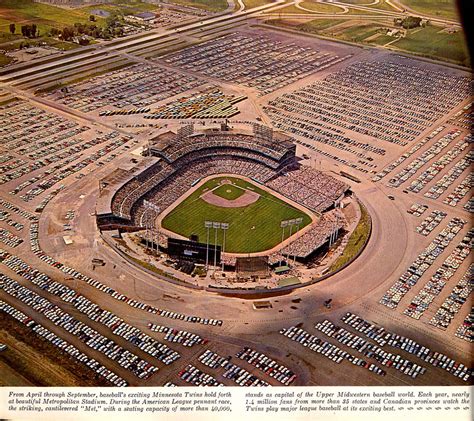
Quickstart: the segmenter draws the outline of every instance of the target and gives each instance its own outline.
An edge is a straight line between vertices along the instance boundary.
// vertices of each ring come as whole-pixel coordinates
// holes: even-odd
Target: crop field
[[[210,180],[200,187],[181,203],[163,219],[162,224],[164,228],[189,238],[193,234],[198,234],[200,242],[205,242],[207,233],[203,223],[207,220],[229,223],[229,228],[226,233],[225,251],[236,253],[247,253],[263,251],[270,249],[281,242],[282,231],[280,227],[281,221],[301,217],[303,220],[300,229],[312,222],[310,216],[251,183],[237,178],[221,177]],[[258,200],[247,206],[231,208],[225,208],[209,204],[200,197],[203,193],[217,187],[222,179],[230,180],[234,186],[227,184],[214,190],[215,194],[229,200],[233,200],[241,196],[240,192],[247,190],[260,194]],[[218,231],[218,245],[222,244],[222,230]],[[211,228],[210,243],[214,244],[214,232]],[[290,231],[286,229],[285,239]]]

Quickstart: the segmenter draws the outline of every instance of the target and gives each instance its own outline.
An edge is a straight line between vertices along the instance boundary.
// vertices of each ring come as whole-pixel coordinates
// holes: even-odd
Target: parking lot
[[[464,385],[472,381],[469,348],[472,341],[472,231],[468,228],[474,203],[470,197],[472,183],[469,123],[473,121],[468,78],[464,72],[375,50],[364,50],[319,40],[248,28],[149,61],[109,72],[36,97],[26,96],[1,108],[0,207],[1,310],[115,386],[173,386],[404,385]],[[305,165],[327,173],[338,182],[321,184],[315,191],[340,195],[339,186],[348,183],[372,216],[372,235],[366,248],[351,265],[329,279],[280,296],[269,297],[270,307],[257,310],[251,304],[260,298],[229,297],[185,287],[179,279],[174,284],[129,263],[106,243],[96,229],[95,203],[101,187],[97,181],[118,168],[127,170],[147,160],[136,151],[158,132],[181,128],[179,119],[200,124],[195,118],[237,121],[219,105],[247,96],[237,107],[245,119],[262,121],[295,137],[298,156]],[[308,193],[313,173],[309,169],[271,180],[275,190],[304,197],[309,206],[319,197]],[[169,205],[180,197],[189,180],[159,198]],[[264,175],[262,165],[244,167],[252,178]],[[201,166],[189,168],[193,180],[202,175]],[[221,168],[225,172],[237,171],[226,161]],[[141,118],[154,114],[153,125]],[[340,173],[357,174],[354,181]],[[124,243],[118,243],[124,253],[130,251]],[[93,259],[103,260],[104,265],[93,265]],[[331,298],[331,309],[322,304]]]

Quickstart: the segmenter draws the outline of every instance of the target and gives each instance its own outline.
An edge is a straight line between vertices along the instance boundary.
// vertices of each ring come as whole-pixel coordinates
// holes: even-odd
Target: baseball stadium
[[[100,192],[96,210],[98,227],[104,232],[114,232],[124,239],[132,233],[142,247],[142,253],[162,253],[190,274],[197,265],[202,264],[206,274],[212,266],[214,277],[218,268],[221,275],[229,272],[255,278],[269,277],[272,269],[277,273],[289,273],[294,265],[317,261],[337,241],[339,236],[351,229],[341,208],[344,202],[355,200],[348,185],[325,173],[299,163],[295,153],[296,148],[290,137],[259,124],[235,124],[231,127],[225,124],[196,128],[192,125],[181,126],[176,133],[169,131],[149,140],[147,147],[142,150],[143,161],[130,169],[117,169],[100,181]]]

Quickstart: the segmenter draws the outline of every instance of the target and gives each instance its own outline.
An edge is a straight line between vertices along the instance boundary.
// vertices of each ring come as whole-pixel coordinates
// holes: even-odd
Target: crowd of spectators
[[[302,166],[299,169],[287,172],[272,180],[266,183],[266,185],[281,194],[296,202],[301,204],[317,212],[322,212],[331,207],[350,187],[346,184],[332,177],[310,167]]]
[[[323,215],[314,226],[309,229],[302,235],[293,241],[287,246],[283,248],[280,252],[283,255],[293,256],[305,258],[327,242],[330,237],[330,235],[343,228],[345,219],[341,216],[337,216],[337,213],[332,212]]]

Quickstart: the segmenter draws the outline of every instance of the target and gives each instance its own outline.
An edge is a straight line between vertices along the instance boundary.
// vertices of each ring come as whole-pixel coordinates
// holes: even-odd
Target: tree
[[[73,28],[68,27],[64,27],[62,31],[62,39],[66,41],[70,40],[74,35],[74,31]]]
[[[419,27],[422,20],[420,17],[410,16],[409,16],[402,20],[402,27],[405,29],[410,29],[414,28]]]
[[[15,23],[11,23],[9,26],[10,33],[13,34],[14,34],[16,30],[16,26]]]
[[[21,32],[24,37],[28,37],[29,38],[31,33],[31,29],[29,25],[22,25],[21,28]]]
[[[51,36],[58,36],[61,32],[61,31],[54,27],[52,27],[50,31]]]
[[[37,25],[33,23],[31,26],[31,37],[34,38],[37,36]]]
[[[90,15],[89,17],[89,21],[94,22],[96,21],[96,17],[94,15]]]

